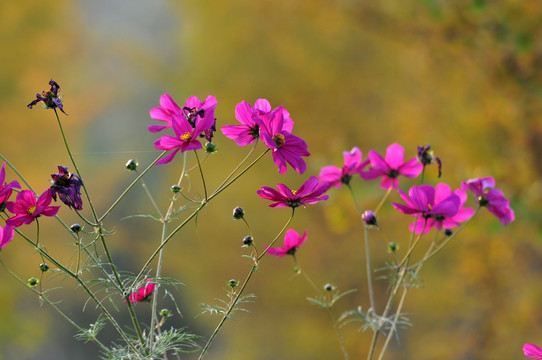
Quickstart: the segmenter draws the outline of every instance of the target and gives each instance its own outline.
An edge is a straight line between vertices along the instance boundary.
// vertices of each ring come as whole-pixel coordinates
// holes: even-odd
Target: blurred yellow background
[[[342,165],[342,152],[358,145],[365,155],[371,148],[382,152],[393,142],[404,144],[408,158],[415,156],[416,145],[430,144],[443,163],[443,180],[455,188],[467,178],[493,176],[516,212],[516,221],[505,228],[486,210],[441,254],[422,269],[423,287],[411,291],[405,309],[414,326],[400,331],[387,359],[519,359],[523,342],[542,343],[542,231],[540,209],[542,202],[542,86],[542,5],[539,1],[433,0],[334,1],[240,0],[167,1],[163,0],[19,2],[2,0],[0,4],[2,52],[0,112],[2,119],[1,151],[40,193],[47,188],[57,165],[70,165],[52,111],[25,108],[52,78],[60,84],[67,116],[61,117],[86,185],[99,212],[103,212],[134,178],[123,166],[132,157],[144,167],[160,153],[152,145],[159,135],[148,133],[149,109],[158,105],[160,94],[169,93],[181,105],[192,93],[202,99],[210,94],[216,96],[218,125],[235,124],[234,109],[237,102],[268,98],[273,106],[285,105],[295,123],[294,133],[307,141],[310,153],[307,173],[280,175],[269,157],[210,205],[200,217],[167,246],[164,274],[184,282],[176,295],[184,317],[173,322],[207,338],[219,318],[198,315],[200,302],[215,303],[214,298],[223,297],[227,279],[243,279],[249,266],[240,245],[247,228],[231,219],[231,209],[243,205],[260,246],[272,238],[288,218],[289,210],[271,208],[255,194],[258,187],[285,183],[296,189],[309,175],[317,175],[322,165]],[[210,350],[208,359],[341,359],[341,353],[327,314],[305,300],[315,292],[292,272],[292,258],[265,258],[248,291],[258,298],[232,321],[228,321]],[[367,309],[362,228],[346,189],[332,190],[330,201],[297,211],[292,227],[309,233],[307,242],[296,255],[301,265],[319,285],[330,281],[341,290],[359,289],[337,303],[337,314],[361,305]],[[2,269],[0,273],[0,359],[96,359],[96,346],[73,340],[74,330]],[[159,243],[161,224],[145,219],[125,217],[154,211],[138,185],[105,225],[116,233],[109,243],[121,269],[135,272]],[[217,132],[216,141],[219,151],[203,164],[209,187],[214,189],[247,152]],[[90,304],[83,310],[84,296],[69,279],[62,282],[52,274],[43,284],[64,287],[51,295],[84,327],[95,321],[96,313]],[[17,237],[0,255],[24,279],[37,275],[40,257]],[[75,248],[69,235],[44,218],[40,242],[66,262],[73,262]],[[169,199],[169,186],[176,182],[181,164],[180,160],[156,168],[144,179],[163,207]],[[365,359],[371,334],[351,324],[342,329],[352,359]],[[407,240],[407,221],[387,204],[380,216],[390,239]],[[354,188],[362,208],[373,208],[383,194],[376,182],[355,181]],[[386,260],[381,236],[373,235],[376,268]],[[69,225],[80,220],[64,206],[59,213]],[[202,193],[198,175],[192,177],[193,191]],[[147,303],[137,306],[142,319],[149,315]],[[428,182],[437,183],[436,168],[429,168]],[[379,280],[376,290],[383,296],[387,283]],[[28,226],[23,231],[32,236],[36,227]],[[416,182],[402,181],[403,190]],[[8,181],[15,177],[8,169]]]

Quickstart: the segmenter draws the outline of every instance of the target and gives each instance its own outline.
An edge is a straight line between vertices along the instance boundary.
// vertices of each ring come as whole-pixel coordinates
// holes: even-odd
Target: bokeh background
[[[307,141],[311,153],[306,174],[280,175],[269,157],[208,207],[199,218],[168,245],[164,272],[186,284],[174,292],[183,314],[170,322],[207,338],[219,318],[198,316],[200,303],[224,296],[225,282],[231,278],[243,279],[249,268],[240,241],[247,233],[242,223],[231,221],[231,209],[241,204],[260,244],[273,236],[289,217],[289,210],[271,209],[255,193],[260,186],[284,182],[295,188],[325,165],[342,163],[342,152],[358,145],[365,154],[372,148],[382,152],[393,142],[404,144],[408,157],[414,156],[417,145],[430,144],[443,163],[443,180],[456,187],[465,179],[491,175],[510,199],[518,220],[505,228],[489,212],[482,212],[440,256],[423,267],[423,286],[411,292],[405,308],[414,326],[401,330],[388,355],[388,359],[520,359],[523,342],[542,343],[542,250],[540,212],[542,193],[542,70],[542,4],[537,1],[496,0],[270,1],[62,0],[45,3],[0,1],[2,51],[0,73],[1,151],[40,193],[49,186],[49,176],[59,164],[69,165],[52,111],[25,107],[52,77],[60,84],[67,115],[61,117],[83,176],[99,212],[103,212],[134,178],[123,166],[132,157],[144,166],[159,154],[151,145],[158,135],[148,133],[149,109],[158,105],[160,94],[169,93],[181,104],[191,94],[204,98],[211,93],[219,100],[216,112],[219,126],[234,123],[234,108],[237,102],[268,98],[273,106],[285,105],[295,122],[295,133]],[[305,300],[315,292],[299,277],[294,277],[292,258],[265,258],[249,289],[258,298],[224,327],[209,353],[209,359],[341,359],[341,353],[327,314]],[[297,211],[292,228],[309,231],[309,240],[298,253],[298,261],[317,284],[332,283],[340,290],[359,289],[336,304],[336,313],[367,305],[361,225],[346,189],[331,190],[331,201]],[[2,269],[0,273],[0,359],[97,359],[97,347],[73,340],[74,330]],[[147,219],[125,217],[154,211],[139,186],[134,189],[105,225],[116,233],[109,241],[115,259],[123,270],[136,271],[159,242],[160,224]],[[44,287],[64,286],[50,295],[84,327],[95,321],[97,313],[71,281],[53,277],[44,280]],[[216,186],[247,152],[218,133],[215,139],[220,151],[204,162],[209,188]],[[40,258],[21,239],[16,239],[0,253],[4,262],[24,279],[37,275]],[[68,234],[54,222],[42,221],[42,243],[64,261],[73,264],[75,248]],[[169,186],[175,183],[182,163],[178,161],[155,169],[144,179],[162,205],[169,199]],[[351,359],[365,358],[371,333],[359,332],[356,323],[342,328]],[[381,211],[381,222],[389,237],[401,243],[408,237],[405,220],[388,206]],[[376,182],[365,183],[358,179],[353,186],[362,208],[373,208],[383,194]],[[375,266],[386,261],[382,236],[373,234]],[[80,220],[65,207],[59,213],[69,224]],[[147,303],[137,306],[142,319],[149,316]],[[437,183],[436,168],[429,168],[427,181]],[[194,194],[202,191],[196,173],[192,182]],[[377,293],[385,294],[386,281],[377,282]],[[415,182],[403,181],[404,190]],[[34,226],[24,230],[33,235]]]

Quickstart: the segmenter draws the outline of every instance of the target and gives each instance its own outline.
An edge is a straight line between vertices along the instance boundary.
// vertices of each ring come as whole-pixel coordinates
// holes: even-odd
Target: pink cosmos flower
[[[533,344],[528,343],[524,344],[523,349],[524,355],[530,358],[534,358],[534,360],[542,360],[542,348],[539,347]]]
[[[273,160],[279,169],[279,173],[283,174],[287,172],[287,163],[291,165],[294,170],[301,174],[306,170],[306,165],[302,157],[311,155],[307,149],[307,145],[304,140],[290,133],[284,125],[284,114],[282,106],[270,112],[266,112],[258,111],[253,117],[254,122],[259,126],[261,139],[272,151]]]
[[[254,143],[259,136],[259,125],[254,121],[253,117],[259,113],[268,113],[272,111],[270,103],[267,99],[257,99],[253,108],[248,102],[243,101],[238,104],[235,109],[235,117],[242,125],[226,125],[221,128],[221,130],[225,136],[235,141],[240,146],[245,146],[249,144]],[[291,132],[293,128],[293,123],[286,109],[282,109],[283,117],[284,120],[283,125],[283,131]]]
[[[4,211],[6,203],[11,195],[14,188],[20,189],[21,187],[19,183],[15,180],[10,182],[9,184],[5,182],[5,167],[6,163],[4,162],[0,169],[0,211]]]
[[[153,279],[149,278],[148,277],[147,282],[144,286],[139,288],[134,292],[132,292],[129,296],[129,302],[134,303],[148,300],[150,296],[154,291],[156,287],[156,284],[151,280]]]
[[[36,199],[36,195],[30,190],[23,190],[18,193],[15,202],[10,201],[6,203],[7,210],[16,215],[6,220],[6,224],[13,227],[18,227],[24,224],[30,224],[38,217],[42,215],[50,217],[55,216],[61,206],[49,206],[52,200],[52,196],[49,188]]]
[[[198,139],[199,135],[208,131],[214,126],[214,116],[209,116],[206,114],[203,118],[197,117],[194,118],[195,126],[190,123],[190,118],[188,118],[183,115],[173,114],[172,117],[172,124],[175,136],[168,135],[164,135],[154,143],[155,148],[163,150],[172,151],[169,155],[158,161],[156,165],[168,163],[172,160],[179,150],[182,152],[189,150],[196,150],[202,148],[202,145]]]
[[[304,232],[302,236],[299,236],[297,232],[293,229],[289,229],[286,233],[284,239],[284,246],[277,248],[269,248],[268,251],[269,254],[274,255],[281,257],[285,255],[293,255],[295,258],[295,253],[298,248],[306,241],[307,237],[307,231]]]
[[[283,184],[277,184],[277,190],[270,187],[263,187],[256,192],[261,198],[274,201],[268,206],[273,207],[288,207],[295,208],[302,205],[305,207],[306,204],[314,204],[320,201],[326,200],[330,197],[327,195],[323,195],[329,187],[327,184],[319,183],[317,177],[312,176],[297,190],[292,190]]]
[[[473,192],[475,197],[475,201],[481,206],[484,206],[500,220],[502,224],[506,225],[515,220],[515,214],[513,210],[509,205],[509,200],[505,198],[501,190],[494,188],[495,184],[495,181],[493,177],[487,177],[481,178],[472,179],[462,183],[461,188],[464,190],[469,190]]]
[[[397,188],[399,184],[398,177],[400,175],[412,178],[419,176],[423,170],[423,164],[419,163],[416,157],[404,162],[404,149],[401,145],[394,143],[389,146],[386,151],[385,159],[374,150],[369,151],[368,157],[370,162],[370,166],[367,171],[362,171],[361,176],[366,180],[372,180],[379,177],[383,177],[380,186],[382,189]]]
[[[399,189],[399,193],[406,205],[397,203],[391,203],[395,208],[401,212],[409,215],[418,216],[416,222],[410,225],[410,230],[418,234],[427,233],[431,228],[435,228],[439,230],[443,228],[447,229],[458,225],[460,221],[466,221],[474,212],[473,208],[461,209],[462,204],[464,204],[466,197],[452,192],[448,185],[441,183],[435,188],[430,185],[426,185],[414,186],[410,188],[408,196]],[[461,196],[465,199],[462,201]]]
[[[152,125],[148,127],[148,131],[155,133],[173,127],[172,122],[173,115],[187,115],[192,112],[196,116],[204,117],[206,114],[214,118],[214,112],[217,102],[215,97],[210,95],[202,102],[195,96],[191,96],[186,102],[183,108],[179,107],[169,94],[166,93],[160,97],[160,106],[150,109],[150,117],[155,120],[165,122],[165,125]]]
[[[362,169],[369,163],[369,159],[362,162],[362,153],[358,147],[354,147],[350,152],[343,152],[344,162],[342,169],[335,166],[326,166],[321,169],[319,177],[320,182],[327,183],[331,186],[340,187],[342,183],[348,185],[352,177],[352,175],[357,174],[361,175]]]
[[[5,224],[4,228],[0,227],[0,250],[4,248],[13,238],[14,232],[13,228],[9,225]]]

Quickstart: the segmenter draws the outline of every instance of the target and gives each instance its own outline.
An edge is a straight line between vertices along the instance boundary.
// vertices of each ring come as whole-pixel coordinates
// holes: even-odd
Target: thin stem
[[[151,202],[152,203],[160,218],[163,218],[163,216],[159,208],[145,183],[143,179],[141,179],[141,184]],[[137,168],[135,171],[137,175]]]
[[[87,331],[78,325],[52,302],[40,291],[38,291],[33,288],[28,286],[26,282],[20,278],[0,259],[0,263],[12,277],[14,277],[17,281],[40,297],[40,299],[46,303],[50,306],[63,318],[69,323],[82,333],[86,333]],[[109,355],[111,355],[110,350],[94,336],[88,338],[97,344],[103,351]]]
[[[6,162],[7,164],[16,174],[25,184],[27,187],[35,193],[36,193],[31,186],[27,181],[13,165],[13,164],[6,159],[2,154],[0,154],[0,158]]]
[[[241,287],[238,291],[237,295],[233,301],[217,326],[211,335],[209,339],[205,345],[198,359],[199,360],[203,359],[207,351],[214,339],[233,310],[239,299],[246,287],[252,276],[258,268],[258,265],[253,265]],[[292,208],[292,213],[290,217],[279,233],[276,236],[257,259],[259,265],[259,260],[266,254],[268,250],[277,240],[286,229],[289,225],[294,215],[294,208]]]
[[[341,333],[337,322],[333,312],[331,306],[328,306],[328,312],[332,322],[338,338],[341,349],[343,353],[344,359],[347,360],[349,359],[349,357],[344,341],[343,337]]]
[[[378,213],[380,209],[383,205],[389,196],[392,190],[391,186],[390,188],[388,188],[384,196],[381,200],[377,207],[376,208],[374,212],[376,214]]]
[[[370,250],[368,234],[368,227],[364,225],[364,240],[365,244],[366,262],[366,267],[368,287],[369,296],[371,308],[375,310],[375,304],[373,287],[372,280],[371,259],[370,254]]]
[[[209,201],[208,200],[208,198],[206,184],[202,169],[201,163],[200,162],[199,157],[196,150],[194,150],[194,152],[198,165],[199,170],[202,180],[204,190],[205,198],[205,202]]]
[[[143,172],[136,177],[133,181],[121,194],[113,203],[110,207],[98,220],[98,222],[102,222],[112,211],[125,196],[138,182],[160,159],[164,156],[167,151],[163,151]]]
[[[254,151],[255,150],[258,143],[258,138],[254,144],[254,145],[250,151],[245,157],[233,170],[223,181],[217,188],[218,189],[220,189],[237,171],[248,159]]]

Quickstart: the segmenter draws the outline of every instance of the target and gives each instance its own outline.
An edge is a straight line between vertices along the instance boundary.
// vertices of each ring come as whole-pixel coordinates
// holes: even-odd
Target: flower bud
[[[397,250],[399,246],[394,242],[390,242],[387,247],[389,253],[393,253]]]
[[[445,229],[444,232],[445,236],[450,237],[453,233],[454,232],[450,229]]]
[[[48,264],[44,263],[41,263],[39,266],[39,267],[42,272],[46,272],[50,269],[49,268]]]
[[[324,285],[324,290],[328,292],[330,292],[334,290],[334,288],[333,284],[329,283],[328,283]]]
[[[125,167],[126,165],[127,170],[131,171],[135,171],[137,169],[138,163],[133,159],[131,159],[126,163]]]
[[[158,313],[162,316],[165,317],[170,317],[172,316],[171,311],[168,311],[170,310],[163,308],[165,309],[163,309]]]
[[[243,240],[243,244],[246,246],[249,246],[253,244],[253,238],[250,236],[245,236]]]
[[[299,273],[299,269],[296,265],[295,267],[294,265],[293,270],[295,273]]]
[[[237,286],[238,285],[238,281],[234,279],[230,279],[232,280],[229,280],[227,284],[229,284],[227,285],[233,288]]]
[[[377,225],[377,218],[375,213],[371,210],[368,210],[364,212],[361,217],[366,226],[371,227]]]
[[[239,207],[234,208],[233,213],[233,219],[236,220],[243,219],[244,217],[245,212],[244,211],[241,207],[237,206]]]
[[[27,284],[30,287],[34,287],[39,283],[39,279],[35,278],[36,277],[32,277],[28,279]]]
[[[171,191],[174,193],[179,193],[181,191],[181,187],[178,185],[172,185],[171,187]]]
[[[215,144],[211,142],[207,142],[204,147],[206,152],[209,154],[213,154],[217,152],[218,150]]]
[[[77,233],[81,231],[81,225],[77,223],[76,223],[72,225],[71,226],[70,228],[72,232]]]

